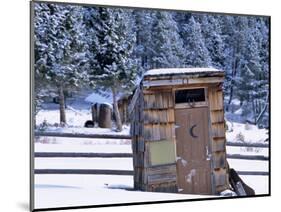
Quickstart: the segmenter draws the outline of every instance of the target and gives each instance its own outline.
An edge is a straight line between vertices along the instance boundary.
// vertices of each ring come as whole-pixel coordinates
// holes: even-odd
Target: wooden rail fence
[[[227,158],[230,159],[236,159],[251,160],[256,160],[267,161],[269,158],[265,156],[261,155],[249,155],[233,154],[227,154]]]
[[[86,175],[90,174],[101,175],[125,175],[132,176],[134,175],[134,171],[132,170],[120,170],[94,169],[35,169],[34,172],[36,174],[81,174]],[[267,176],[268,174],[268,172],[256,171],[238,171],[236,172],[240,175],[250,175]]]
[[[94,153],[66,152],[35,152],[34,155],[35,157],[58,158],[75,158],[79,157],[86,158],[131,158],[134,156],[130,153]],[[268,160],[268,157],[260,155],[249,155],[231,154],[227,154],[227,158],[231,159],[235,159],[254,160],[259,160],[264,161]]]
[[[36,131],[35,134],[35,136],[49,137],[60,137],[79,138],[92,138],[111,139],[131,139],[131,137],[130,135],[118,134],[95,134],[75,133],[70,133],[52,132]],[[257,143],[237,142],[227,142],[226,144],[227,146],[242,147],[251,147],[264,148],[268,148],[269,146],[268,144],[264,143]]]
[[[54,158],[52,157],[59,158],[65,157],[68,158],[75,158],[79,157],[86,158],[132,158],[132,154],[130,153],[93,153],[67,152],[35,152],[34,155],[36,157],[41,157]]]
[[[130,135],[114,134],[93,134],[75,133],[68,133],[52,132],[36,131],[35,134],[35,136],[50,137],[60,137],[77,138],[92,138],[109,139],[131,139],[131,137]]]
[[[226,142],[227,147],[228,146],[241,147],[249,147],[264,148],[268,148],[269,146],[268,144],[264,143],[265,144],[261,143],[250,143],[242,142],[244,143],[240,142]]]
[[[65,152],[35,152],[33,157],[54,158],[115,158],[132,158],[132,153],[103,153]],[[119,170],[97,169],[35,169],[34,172],[36,174],[89,174],[112,175],[133,175],[133,170]],[[89,138],[112,139],[131,139],[131,135],[101,134],[93,134],[69,133],[47,132],[35,132],[35,136],[54,137],[84,138]],[[259,155],[249,155],[231,154],[227,154],[227,158],[232,159],[255,160],[267,161],[269,158],[265,156]],[[269,148],[269,144],[251,143],[247,143],[227,142],[226,146],[243,147]],[[236,171],[240,175],[254,175],[265,176],[270,174],[267,172],[255,171]]]
[[[133,170],[116,170],[98,169],[35,169],[34,172],[36,174],[88,174],[107,175],[132,175],[134,174]]]

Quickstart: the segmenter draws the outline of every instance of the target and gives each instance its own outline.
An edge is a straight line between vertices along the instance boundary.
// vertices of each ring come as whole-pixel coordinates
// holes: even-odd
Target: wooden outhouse
[[[228,172],[226,159],[224,111],[222,86],[224,79],[224,72],[213,68],[178,68],[174,69],[155,69],[147,71],[144,75],[132,98],[129,108],[129,112],[131,116],[131,129],[133,156],[134,176],[134,186],[136,190],[198,194],[217,194],[221,191],[229,188]]]

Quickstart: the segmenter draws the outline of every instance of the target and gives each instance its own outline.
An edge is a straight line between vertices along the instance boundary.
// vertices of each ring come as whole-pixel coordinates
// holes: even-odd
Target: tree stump
[[[112,126],[112,107],[108,104],[100,104],[99,109],[98,122],[98,126],[101,128],[111,128]]]

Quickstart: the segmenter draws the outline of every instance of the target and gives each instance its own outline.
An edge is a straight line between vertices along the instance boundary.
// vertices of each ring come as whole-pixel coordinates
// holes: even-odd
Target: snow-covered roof
[[[104,92],[98,93],[94,92],[92,93],[85,98],[86,103],[87,102],[94,103],[102,103],[106,104],[107,103],[111,105],[112,105],[113,101],[113,98],[111,93],[109,92]],[[130,95],[129,94],[121,93],[119,93],[116,98],[117,98],[117,100],[124,98],[125,98]]]
[[[211,74],[217,74],[224,73],[223,71],[213,68],[165,68],[161,69],[152,69],[145,72],[144,77],[153,76],[161,76],[168,75],[166,76],[173,75],[183,75],[181,74],[187,75],[191,75],[195,74],[198,75],[202,74],[206,75]]]
[[[113,101],[112,95],[110,94],[105,95],[99,94],[94,92],[94,93],[91,94],[85,98],[86,103],[87,102],[94,103],[107,103],[111,104]]]

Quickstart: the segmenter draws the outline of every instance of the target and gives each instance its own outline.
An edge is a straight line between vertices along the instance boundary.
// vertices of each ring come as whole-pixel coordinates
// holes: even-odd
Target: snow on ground
[[[121,140],[111,139],[92,139],[66,138],[62,138],[40,137],[40,138],[35,144],[35,152],[84,152],[107,153],[131,153],[132,151],[130,140],[126,140],[120,139]]]
[[[248,176],[240,175],[241,179],[249,186],[255,190],[255,194],[257,195],[264,194],[268,194],[269,192],[268,187],[269,189],[269,180],[268,176]]]
[[[268,137],[268,133],[267,135],[268,130],[264,129],[259,129],[257,126],[249,124],[245,124],[234,122],[228,122],[229,129],[226,134],[227,141],[236,142],[259,143],[266,143],[264,142]],[[229,166],[237,171],[260,171],[269,172],[269,162],[267,161],[250,160],[232,159],[227,159]],[[268,194],[268,190],[269,182],[268,176],[251,176],[239,175],[245,182],[247,184],[254,189],[256,194]],[[269,148],[244,147],[237,147],[227,146],[226,148],[227,154],[255,155],[260,155],[268,157],[269,155]]]
[[[47,158],[49,159],[41,158],[35,158],[35,168],[38,169],[104,169],[133,170],[132,159],[130,158],[113,158],[115,159],[109,158]],[[254,161],[242,160],[228,159],[230,166],[235,168],[240,171],[268,171],[268,162],[262,161]],[[268,193],[268,176],[247,176],[241,175],[240,177],[250,186],[255,190],[256,194],[264,194]],[[124,182],[120,188],[125,187],[132,187],[128,182]],[[118,183],[118,181],[115,182]]]
[[[231,168],[235,168],[236,170],[243,171],[268,171],[268,165],[269,165],[267,161],[248,160],[234,159],[227,159],[228,162]]]
[[[66,111],[66,118],[67,126],[65,127],[60,127],[59,124],[59,111],[57,110],[49,110],[45,109],[38,112],[36,116],[36,122],[37,126],[43,125],[44,122],[46,126],[40,130],[42,130],[50,132],[58,132],[73,133],[96,134],[112,134],[112,133],[120,135],[128,135],[130,127],[125,125],[123,126],[123,130],[120,132],[115,132],[114,126],[112,129],[94,127],[96,128],[85,128],[84,125],[87,120],[91,120],[92,119],[92,115],[91,114],[90,109],[80,109],[82,110],[72,108],[70,105]]]
[[[228,127],[231,128],[227,131],[226,135],[227,141],[235,142],[264,143],[264,142],[268,137],[268,133],[267,135],[268,130],[264,129],[259,129],[257,126],[249,124],[244,124],[233,122],[229,123],[228,121]]]
[[[47,158],[49,159],[43,158],[36,158],[35,161],[35,169],[105,169],[110,170],[114,169],[123,170],[133,170],[133,163],[131,158],[113,158],[115,159],[109,158]]]
[[[86,175],[35,175],[35,208],[41,208],[92,205],[137,202],[157,201],[166,200],[185,199],[204,198],[207,196],[176,194],[133,191],[133,176]],[[35,137],[35,152],[84,152],[107,153],[131,153],[132,151],[130,140],[124,139],[102,139]],[[129,126],[124,126],[124,131],[117,133],[112,129],[90,128],[84,128],[83,126],[86,121],[91,119],[90,104],[83,102],[74,102],[66,108],[67,127],[59,127],[57,123],[59,122],[59,114],[57,105],[46,106],[36,115],[36,123],[38,126],[45,121],[48,126],[43,130],[48,131],[78,133],[113,134],[129,134]],[[35,158],[35,169],[108,169],[133,170],[132,159],[127,158]],[[227,140],[233,142],[243,142],[264,143],[264,139],[268,138],[267,130],[258,128],[252,125],[228,121],[229,130],[226,133]],[[228,159],[228,162],[233,169],[240,171],[269,171],[269,161],[259,161]],[[256,194],[268,194],[268,176],[244,176],[239,176],[250,186],[255,190]],[[269,152],[268,148],[236,147],[227,146],[227,154],[261,155],[268,156]]]
[[[113,125],[113,129],[85,128],[84,125],[87,120],[92,120],[91,108],[91,104],[96,102],[101,103],[106,103],[111,105],[112,99],[109,93],[105,93],[105,95],[101,95],[96,93],[93,93],[88,91],[77,94],[72,98],[67,98],[66,102],[67,106],[65,110],[66,116],[66,121],[67,125],[64,127],[60,127],[59,122],[60,122],[59,117],[60,117],[59,110],[59,105],[54,103],[49,102],[42,105],[42,109],[36,114],[36,122],[37,128],[36,130],[40,129],[41,130],[55,132],[78,133],[87,133],[108,134],[115,133]],[[124,125],[124,130],[116,134],[129,134],[129,127]]]
[[[226,149],[227,153],[230,154],[234,154],[249,155],[253,155],[264,156],[268,157],[269,155],[269,150],[268,148],[264,148],[248,147],[239,147],[227,146]]]
[[[68,126],[77,127],[82,127],[87,120],[91,120],[92,118],[90,111],[90,109],[87,110],[87,109],[76,110],[76,111],[69,109],[67,109],[65,110],[66,114],[66,119]],[[52,125],[60,123],[59,122],[59,111],[57,110],[40,110],[36,116],[36,124],[39,125],[39,124],[44,122],[45,120],[48,124]]]
[[[35,175],[35,208],[65,207],[70,206],[95,205],[137,202],[160,201],[169,200],[202,198],[211,197],[213,196],[173,194],[167,193],[157,193],[136,191],[132,191],[133,187],[133,176],[95,175]],[[128,140],[118,141],[111,139],[97,139],[53,138],[44,142],[40,141],[35,143],[35,152],[120,152],[124,152],[128,153],[132,151],[130,142]],[[66,169],[70,168],[77,169],[106,169],[133,170],[132,158],[44,158],[35,158],[35,169]]]
[[[92,176],[78,175],[35,175],[35,182],[36,207],[40,208],[45,207],[55,207],[81,205],[86,205],[105,204],[131,202],[156,201],[172,199],[178,199],[201,198],[201,196],[188,195],[184,197],[179,194],[179,196],[175,194],[158,194],[146,192],[132,191],[128,191],[123,189],[133,188],[133,176],[127,176],[91,175]],[[55,143],[49,142],[44,143],[40,142],[35,143],[35,151],[39,152],[120,152],[131,153],[131,143],[128,140],[121,142],[111,139],[109,141],[101,139],[80,139],[56,138]],[[35,158],[35,168],[38,169],[72,169],[108,169],[133,170],[132,162],[132,158],[41,158]],[[228,159],[230,166],[240,171],[268,171],[268,161],[256,161]],[[255,190],[256,194],[268,194],[268,176],[243,176],[242,174],[241,178],[250,186]]]
[[[130,191],[133,187],[133,176],[120,176],[98,175],[35,175],[35,208],[65,207],[70,206],[97,205],[107,204],[126,203],[140,202],[161,201],[185,199],[193,199],[214,197],[216,196],[194,195],[180,194],[144,192],[138,191]]]

